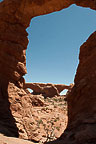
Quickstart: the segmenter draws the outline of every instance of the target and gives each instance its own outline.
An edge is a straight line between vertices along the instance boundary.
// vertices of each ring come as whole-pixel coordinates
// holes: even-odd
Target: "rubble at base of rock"
[[[46,97],[48,98],[44,98],[44,96],[40,95],[34,95],[30,93],[28,95],[21,87],[21,89],[17,87],[12,83],[10,83],[8,88],[10,107],[12,116],[14,117],[15,123],[18,129],[18,132],[19,138],[26,139],[32,141],[44,143],[46,141],[48,141],[56,139],[61,135],[66,127],[67,123],[67,103],[64,99],[67,97],[65,95],[52,97],[53,98]],[[8,136],[12,136],[11,132],[16,130],[16,128],[14,126],[14,122],[13,124],[8,122],[6,123],[0,123],[0,129],[3,128],[4,130],[4,125],[6,125],[6,127],[5,132],[1,132],[6,135],[7,131],[10,131],[10,135]],[[10,116],[5,114],[6,118]]]

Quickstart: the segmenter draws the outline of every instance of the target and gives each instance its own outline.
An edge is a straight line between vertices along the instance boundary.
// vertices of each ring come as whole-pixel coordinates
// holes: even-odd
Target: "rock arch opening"
[[[35,23],[33,19],[32,23],[33,21],[33,31],[32,29],[32,25],[31,23],[31,28],[27,31],[31,31],[33,36],[35,37],[35,44],[34,42],[32,43],[34,44],[30,43],[29,48],[29,54],[30,52],[30,48],[33,49],[31,48],[35,49],[36,48],[36,52],[34,49],[32,53],[35,51],[35,52],[34,56],[33,56],[30,54],[31,57],[28,59],[32,59],[33,58],[32,63],[34,66],[34,68],[32,68],[32,71],[34,71],[36,75],[36,70],[37,72],[37,77],[35,74],[33,77],[33,81],[35,82],[38,81],[39,76],[41,78],[39,82],[44,82],[43,80],[47,79],[48,76],[47,75],[45,79],[44,76],[45,72],[43,73],[46,68],[45,69],[42,67],[44,60],[45,62],[46,53],[46,46],[48,48],[46,45],[48,45],[48,44],[42,45],[45,41],[44,37],[41,35],[44,35],[46,38],[46,34],[49,35],[47,31],[44,29],[43,29],[45,24],[46,24],[46,28],[48,28],[46,23],[43,25],[44,20],[40,22],[40,17],[42,19],[40,16],[39,18],[35,19]],[[71,19],[74,19],[75,23],[73,24],[75,29],[76,29],[76,36],[72,41],[71,46],[73,43],[73,50],[74,48],[76,52],[78,46],[78,52],[76,53],[79,53],[79,49],[82,44],[84,43],[91,33],[95,31],[96,27],[95,26],[96,23],[92,17],[91,20],[92,12],[95,18],[96,12],[94,11],[89,9],[78,7],[77,7],[74,5],[67,9],[71,9],[69,13],[71,12],[70,16],[72,13],[72,9],[74,12],[74,8],[76,8],[83,12],[80,13],[74,16],[76,17]],[[71,38],[74,37],[75,33],[75,30],[71,29],[73,28],[70,28],[72,24],[71,22],[66,22],[70,25],[69,26],[68,28],[73,30],[73,34],[71,31]],[[69,51],[71,47],[70,45],[68,51],[70,56],[72,55],[72,51],[71,50],[71,55]],[[66,33],[67,36],[70,40],[70,33]],[[39,74],[39,70],[44,74],[42,74],[42,78]],[[37,28],[34,28],[34,23],[36,26],[36,23],[38,23]],[[49,43],[49,46],[50,47],[52,52],[54,53],[57,51],[53,52],[52,50],[53,46],[52,48]],[[82,18],[82,13],[84,17],[84,12],[85,10],[85,14],[86,13],[84,18]],[[35,31],[37,36],[34,36],[33,32]],[[43,42],[42,43],[40,46],[39,39]],[[79,46],[76,45],[76,40],[77,42],[78,40]],[[62,46],[64,50],[66,44]],[[71,62],[69,65],[70,66],[72,66],[72,59]],[[50,54],[50,50],[48,51],[47,50],[47,55],[48,53]],[[45,31],[46,31],[45,35],[43,34],[41,34]],[[58,34],[58,39],[60,38],[60,34]],[[36,61],[36,58],[40,60],[38,61],[40,62]],[[65,33],[67,28],[68,27],[65,27]],[[29,68],[31,63],[29,61]],[[92,22],[92,20],[93,19],[93,26],[91,22]],[[77,62],[78,64],[78,61],[79,60],[75,59]],[[45,18],[45,21],[49,19]],[[65,60],[66,62],[65,58],[61,61],[63,61]],[[64,62],[64,64],[63,66],[67,64]],[[52,19],[51,17],[51,22],[53,22]],[[40,36],[43,37],[41,40]],[[39,30],[39,25],[41,26]],[[50,33],[53,31],[51,30],[49,33]],[[77,41],[76,37],[78,37],[78,39]],[[76,70],[76,66],[75,68],[74,72]],[[62,76],[63,78],[64,74],[64,72]],[[37,80],[35,81],[35,76]],[[28,78],[29,79],[28,82],[30,82],[30,79]],[[58,46],[59,47],[59,51],[60,51],[60,47]],[[64,20],[66,21],[66,17]],[[55,25],[55,21],[53,25]],[[29,39],[31,38],[29,35]],[[32,40],[34,39],[32,36]],[[51,38],[53,41],[55,40]],[[38,53],[37,55],[37,51],[39,51]],[[49,60],[50,59],[50,55],[49,56]],[[72,83],[71,79],[70,82],[71,83]],[[42,50],[43,45],[44,47]],[[62,71],[61,67],[60,70]],[[75,19],[77,18],[78,16],[78,19]],[[50,22],[49,25],[51,25]],[[76,49],[74,47],[76,46]],[[42,61],[40,61],[41,58]],[[41,70],[41,69],[43,70],[42,72]],[[32,77],[32,75],[29,76]],[[49,79],[48,82],[50,82]],[[81,19],[80,17],[81,14]],[[48,16],[43,16],[46,17]],[[31,44],[33,45],[32,47]],[[60,46],[62,47],[61,44]],[[67,45],[67,47],[66,50],[68,47]],[[80,27],[81,25],[81,29]],[[36,31],[34,30],[38,30]],[[62,31],[64,31],[63,29]],[[77,36],[81,36],[79,37]],[[45,54],[44,52],[45,50]],[[51,71],[53,71],[52,69]],[[75,12],[76,14],[76,11]],[[79,30],[81,31],[78,31]],[[57,44],[54,47],[55,47]],[[36,44],[36,47],[35,46]],[[39,58],[40,56],[40,59]],[[60,61],[59,62],[60,64]],[[48,68],[48,65],[47,66]],[[46,81],[47,83],[47,80]]]
[[[69,90],[64,90],[59,94],[62,95],[66,95],[68,91]]]
[[[70,7],[59,12],[54,13],[49,15],[40,16],[33,19],[31,22],[30,26],[27,31],[28,31],[29,35],[29,43],[27,51],[27,70],[28,74],[25,77],[26,81],[29,82],[33,81],[34,82],[55,83],[69,84],[74,82],[74,79],[79,61],[78,57],[79,53],[80,46],[84,43],[91,33],[94,32],[95,28],[95,20],[94,22],[95,15],[95,11],[89,9],[78,7],[75,5],[71,5]]]
[[[20,0],[22,1],[16,0],[4,0],[0,5],[0,62],[1,60],[0,67],[0,96],[1,100],[0,101],[1,105],[6,103],[7,108],[9,109],[9,113],[2,114],[2,107],[0,113],[2,117],[0,120],[0,128],[4,129],[5,133],[11,130],[8,125],[6,130],[5,126],[6,120],[10,117],[10,122],[13,121],[13,125],[11,129],[13,133],[10,134],[15,134],[20,136],[26,139],[32,139],[32,131],[27,130],[32,128],[33,118],[32,115],[32,104],[31,98],[24,90],[24,80],[22,77],[26,72],[26,56],[25,52],[27,47],[28,42],[26,29],[29,25],[31,19],[36,16],[45,14],[50,13],[54,11],[60,10],[69,6],[74,3],[80,6],[86,7],[90,7],[92,9],[96,10],[96,1],[88,0],[90,1],[84,0],[78,1],[72,0],[64,1],[60,0],[58,3],[58,0],[40,0],[42,1],[36,0]],[[74,143],[74,144],[81,143],[95,143],[96,136],[94,132],[96,128],[95,124],[96,122],[96,92],[95,93],[96,87],[96,49],[95,51],[96,45],[96,32],[94,32],[88,39],[80,48],[79,63],[76,74],[75,79],[75,84],[68,98],[68,125],[63,135],[57,140],[61,143],[65,144]],[[4,106],[4,111],[8,110]],[[14,126],[16,130],[14,133]],[[59,142],[55,141],[55,144]],[[20,122],[22,118],[22,123]],[[41,121],[38,122],[41,123]],[[11,113],[11,118],[10,115]]]

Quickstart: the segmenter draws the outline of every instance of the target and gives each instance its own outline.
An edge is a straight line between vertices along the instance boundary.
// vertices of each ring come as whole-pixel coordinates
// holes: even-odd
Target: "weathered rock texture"
[[[34,96],[31,94],[26,94],[26,92],[21,88],[19,88],[14,84],[10,82],[8,85],[8,92],[9,96],[4,97],[1,99],[0,100],[0,133],[4,133],[2,134],[13,137],[19,137],[25,139],[34,140],[35,134],[34,132],[33,134],[34,124],[35,121],[33,116],[34,115],[34,111],[33,106],[38,106],[36,107],[44,106],[44,101],[38,96]]]
[[[48,98],[44,99],[44,97],[40,95],[25,94],[27,93],[21,88],[19,88],[14,84],[10,82],[8,86],[8,93],[9,95],[7,99],[2,100],[2,105],[0,105],[0,133],[5,134],[3,135],[14,137],[18,137],[22,139],[27,139],[33,142],[43,142],[47,140],[54,139],[58,138],[63,132],[63,131],[66,127],[67,123],[67,106],[66,101],[64,101],[65,96],[57,96],[52,98]],[[0,139],[1,141],[1,136]],[[2,114],[1,112],[2,110]],[[7,144],[10,144],[11,142],[10,143]]]
[[[5,133],[7,128],[8,131],[6,135],[18,136],[18,129],[15,123],[12,112],[9,106],[14,102],[9,100],[10,95],[9,90],[11,90],[11,94],[14,93],[13,98],[15,94],[15,90],[10,88],[10,81],[19,87],[23,87],[23,80],[22,76],[26,73],[26,50],[28,42],[26,28],[29,26],[31,18],[38,15],[45,14],[65,8],[69,6],[73,3],[85,7],[89,7],[96,10],[96,0],[39,0],[4,0],[0,5],[0,132]],[[67,128],[64,135],[63,134],[61,138],[63,142],[70,144],[74,143],[75,144],[79,143],[83,144],[83,143],[87,144],[90,143],[95,144],[96,140],[96,102],[96,64],[95,65],[96,57],[96,31],[80,49],[80,61],[79,65],[75,79],[75,84],[73,88],[71,93],[68,97],[68,115],[69,119]],[[8,122],[12,124],[10,128]]]
[[[78,67],[77,72],[75,79],[75,85],[72,91],[69,96],[68,100],[69,108],[69,126],[70,130],[72,127],[74,135],[70,137],[72,138],[73,137],[74,141],[75,139],[78,144],[78,142],[89,143],[96,143],[96,131],[95,133],[96,127],[96,112],[95,114],[96,108],[96,100],[95,102],[96,96],[95,90],[96,88],[96,32],[94,32],[88,39],[80,48],[80,53],[79,58],[80,62]]]
[[[16,138],[11,137],[7,137],[0,134],[0,144],[14,144],[12,143],[17,144],[33,144],[35,143],[29,142],[29,141]],[[37,144],[38,144],[38,143],[37,142]]]
[[[48,84],[42,83],[25,83],[24,85],[24,89],[25,89],[29,88],[33,90],[33,94],[37,94],[35,95],[40,94],[41,94],[45,96],[46,97],[52,97],[56,95],[60,95],[61,92],[66,89],[71,90],[72,86],[70,84],[70,86],[62,84],[56,84],[46,83]]]

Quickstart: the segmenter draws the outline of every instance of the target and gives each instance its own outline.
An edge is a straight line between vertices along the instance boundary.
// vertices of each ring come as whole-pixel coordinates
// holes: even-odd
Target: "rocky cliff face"
[[[18,136],[18,129],[15,123],[15,119],[9,106],[14,102],[8,99],[11,95],[13,93],[12,97],[14,98],[15,90],[10,87],[10,82],[17,86],[20,89],[23,85],[24,81],[22,76],[26,74],[26,50],[28,42],[27,34],[26,29],[29,26],[31,18],[38,15],[45,14],[65,8],[69,6],[74,3],[80,6],[89,7],[96,10],[96,0],[39,0],[5,0],[0,3],[0,132],[4,133],[7,135]],[[80,61],[75,79],[75,84],[73,88],[71,93],[68,97],[68,119],[69,119],[67,128],[65,132],[58,141],[64,144],[64,141],[69,144],[85,143],[87,144],[90,143],[94,144],[96,140],[96,134],[95,130],[96,124],[96,117],[95,115],[96,107],[95,103],[96,97],[95,91],[96,87],[96,63],[95,65],[96,57],[96,49],[95,51],[96,43],[96,31],[89,38],[80,48],[80,55],[79,57]],[[11,129],[6,122],[6,121],[12,124]],[[8,131],[6,133],[6,126]],[[20,92],[19,95],[20,97]],[[56,144],[56,140],[55,143]]]
[[[95,126],[96,120],[96,113],[95,115],[96,107],[96,103],[95,101],[96,95],[95,91],[96,87],[96,79],[95,81],[96,75],[96,36],[96,32],[94,32],[88,39],[80,48],[80,52],[79,59],[80,62],[78,67],[75,79],[75,85],[72,91],[69,96],[68,100],[69,108],[69,127],[73,129],[74,133],[73,139],[74,138],[77,142],[81,142],[85,143],[89,142],[91,143],[95,141],[96,139],[96,133],[94,133],[95,128],[96,130],[96,124]],[[94,128],[93,126],[94,124]],[[80,128],[80,132],[79,130]]]
[[[96,108],[96,100],[95,102],[96,95],[95,91],[96,87],[96,79],[95,81],[96,73],[96,54],[95,50],[96,46],[96,32],[94,32],[88,39],[80,48],[79,61],[80,61],[79,64],[75,78],[75,84],[71,92],[68,96],[67,101],[68,99],[68,123],[67,127],[65,131],[58,140],[48,143],[51,144],[78,144],[95,144],[96,142],[96,131],[95,133],[96,127],[96,112],[95,114]]]

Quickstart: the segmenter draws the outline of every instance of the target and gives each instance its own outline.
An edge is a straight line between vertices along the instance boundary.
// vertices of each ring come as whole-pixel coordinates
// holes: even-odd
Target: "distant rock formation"
[[[25,83],[24,85],[24,89],[25,89],[29,88],[33,90],[33,94],[37,94],[35,95],[40,94],[41,94],[45,96],[46,97],[52,97],[56,95],[58,95],[56,96],[60,95],[61,92],[66,89],[71,90],[72,86],[72,85],[67,86],[67,85],[62,84],[58,84],[46,83],[48,84],[42,83]]]

